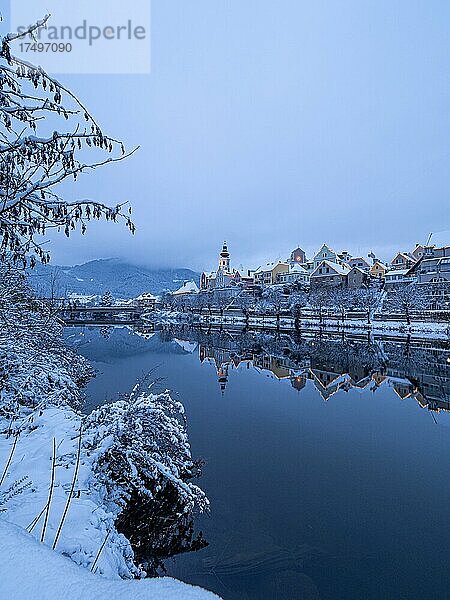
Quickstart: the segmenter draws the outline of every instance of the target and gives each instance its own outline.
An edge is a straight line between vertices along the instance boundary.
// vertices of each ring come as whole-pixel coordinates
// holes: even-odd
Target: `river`
[[[157,331],[114,327],[66,328],[66,339],[91,361],[98,374],[86,389],[86,411],[130,391],[138,379],[152,370],[159,388],[173,390],[185,405],[192,455],[205,461],[198,483],[212,501],[210,514],[197,516],[195,526],[210,544],[206,548],[166,559],[167,574],[214,591],[225,599],[421,600],[450,598],[450,533],[448,507],[450,498],[450,345],[445,343],[376,340],[328,335],[291,336],[233,331],[212,331],[175,327]]]

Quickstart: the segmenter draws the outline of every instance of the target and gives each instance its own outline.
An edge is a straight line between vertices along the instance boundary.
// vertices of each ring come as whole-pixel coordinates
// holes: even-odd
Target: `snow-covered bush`
[[[0,272],[0,416],[12,418],[17,415],[21,407],[31,408],[51,406],[67,405],[79,409],[81,402],[79,386],[90,378],[93,372],[85,359],[77,355],[65,346],[62,339],[62,327],[51,307],[34,296],[26,281],[24,274],[7,264],[1,264]]]
[[[199,548],[205,545],[201,533],[197,540],[193,538],[193,510],[205,511],[209,504],[204,492],[190,481],[197,471],[197,465],[192,459],[185,427],[184,409],[181,403],[173,399],[169,392],[154,394],[137,386],[129,399],[102,406],[89,415],[85,424],[83,449],[93,457],[93,475],[104,491],[104,503],[121,507],[122,511],[117,520],[118,529],[123,531],[137,550],[136,557],[148,573],[156,575],[162,559],[180,552]]]

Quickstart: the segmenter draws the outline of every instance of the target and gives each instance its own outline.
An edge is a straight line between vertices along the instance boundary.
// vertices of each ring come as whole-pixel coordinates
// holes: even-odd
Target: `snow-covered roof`
[[[242,276],[240,277],[250,277],[254,274],[255,270],[256,269],[246,267],[241,265],[235,270]],[[250,272],[250,276],[249,274]]]
[[[89,295],[74,293],[70,293],[68,296],[69,298],[74,299],[80,300],[84,300],[88,301],[97,298],[97,296],[95,295]]]
[[[316,254],[314,255],[314,259],[316,259],[319,255],[321,253],[325,250],[330,253],[336,255],[335,251],[329,246],[325,243],[324,242]]]
[[[276,266],[281,265],[285,266],[288,268],[289,267],[288,263],[287,263],[283,261],[273,261],[275,262],[270,262],[263,266],[258,267],[254,272],[257,273],[272,271]]]
[[[365,271],[359,267],[357,266],[353,266],[350,270],[349,272],[354,271],[358,271],[364,275],[366,275],[366,271]]]
[[[327,266],[334,270],[335,274],[346,275],[350,272],[350,268],[348,266],[329,261],[324,259],[316,268],[311,275],[311,277],[316,274],[323,265]],[[320,276],[325,275],[333,275],[333,273],[319,274]]]
[[[194,281],[188,281],[183,284],[183,286],[174,292],[172,293],[175,295],[188,294],[192,293],[196,293],[200,292],[198,287]]]
[[[157,300],[157,297],[150,293],[150,292],[146,292],[140,295],[141,296],[136,297],[136,300]]]
[[[391,270],[386,272],[385,277],[388,278],[389,276],[398,275],[405,275],[411,270],[409,269],[393,269]]]
[[[361,261],[365,263],[365,264],[370,266],[370,263],[363,257],[350,257],[348,260],[348,262],[349,264],[356,261]]]
[[[295,273],[304,275],[308,275],[308,272],[301,266],[297,263],[295,263],[290,269],[289,273]]]
[[[398,257],[400,256],[407,260],[412,261],[410,260],[414,261],[416,260],[415,257],[410,254],[406,252],[398,252],[394,257],[393,261],[394,260]]]

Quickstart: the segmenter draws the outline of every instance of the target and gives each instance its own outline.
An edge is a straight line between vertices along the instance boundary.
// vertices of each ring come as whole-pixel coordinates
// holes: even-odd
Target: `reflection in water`
[[[208,543],[204,538],[202,532],[194,534],[194,517],[192,511],[185,513],[185,506],[180,501],[180,495],[166,487],[163,492],[159,492],[149,499],[134,492],[116,522],[117,530],[125,535],[130,542],[132,546],[136,563],[142,565],[149,576],[154,577],[165,573],[164,560],[183,553],[197,551],[207,547]]]
[[[230,371],[241,366],[248,368],[253,367],[263,374],[279,379],[287,379],[299,393],[305,388],[307,380],[312,380],[323,399],[327,400],[338,392],[347,392],[353,388],[365,389],[374,393],[383,385],[391,386],[401,399],[412,398],[421,406],[433,411],[450,410],[450,345],[445,342],[414,342],[409,339],[405,342],[353,338],[349,335],[339,338],[320,335],[298,336],[251,333],[238,334],[220,331],[174,327],[165,329],[165,339],[187,340],[198,344],[200,362],[209,362],[215,367],[221,392],[225,393]]]
[[[131,540],[137,555],[149,568],[158,570],[163,562],[168,574],[215,591],[226,600],[319,599],[326,600],[413,600],[448,597],[450,585],[446,557],[450,551],[450,534],[445,505],[450,496],[448,414],[450,407],[450,343],[374,338],[355,335],[315,334],[285,335],[167,326],[156,332],[152,327],[132,330],[114,328],[107,340],[89,328],[72,334],[81,352],[94,362],[100,374],[87,390],[92,403],[100,404],[133,385],[133,380],[153,368],[164,379],[161,385],[176,391],[186,408],[192,454],[206,459],[200,484],[211,500],[211,515],[195,517],[179,529],[172,523],[158,540],[163,517],[130,502],[130,512],[123,515],[123,530]],[[204,542],[194,532],[203,530],[209,545],[194,553]]]
[[[205,568],[199,575],[214,577],[218,581],[225,592],[234,590],[237,594],[242,587],[243,580],[253,579],[264,582],[266,590],[270,597],[291,598],[299,597],[309,600],[320,597],[318,590],[313,580],[303,572],[306,562],[322,556],[320,550],[313,548],[306,544],[291,549],[278,546],[270,537],[263,535],[259,536],[256,552],[254,547],[255,540],[246,538],[238,534],[232,534],[225,541],[223,550],[220,554],[210,558],[203,559],[202,564]]]

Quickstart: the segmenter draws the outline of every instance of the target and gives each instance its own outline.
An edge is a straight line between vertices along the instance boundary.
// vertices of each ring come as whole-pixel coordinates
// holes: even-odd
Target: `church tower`
[[[225,241],[223,245],[223,247],[219,257],[219,269],[220,269],[225,272],[230,272],[230,254],[229,254],[226,241]]]

